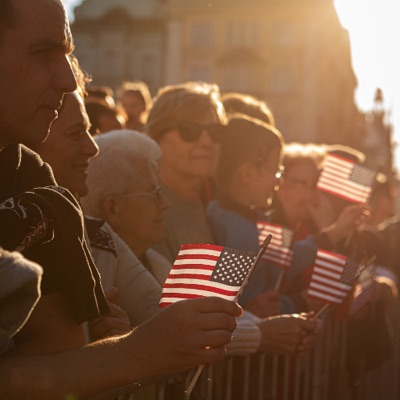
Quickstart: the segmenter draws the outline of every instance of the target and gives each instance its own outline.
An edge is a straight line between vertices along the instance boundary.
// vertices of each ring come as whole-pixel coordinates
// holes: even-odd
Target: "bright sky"
[[[400,143],[400,56],[397,52],[400,38],[400,0],[334,0],[335,5],[343,26],[349,31],[352,50],[353,67],[358,80],[358,88],[355,95],[356,103],[361,110],[366,111],[371,109],[376,88],[379,87],[383,89],[385,107],[390,110],[390,121],[394,127],[394,135],[395,141]],[[81,0],[63,0],[71,18],[73,7],[83,2]],[[400,170],[400,144],[396,153],[397,166]]]
[[[390,110],[389,122],[394,126],[394,138],[396,142],[400,142],[400,57],[397,52],[400,35],[400,2],[396,0],[335,0],[335,4],[342,23],[349,31],[352,49],[353,67],[359,83],[356,93],[356,101],[360,109],[369,110],[372,106],[375,90],[378,86],[383,89],[385,108]],[[397,168],[400,169],[400,146],[397,146],[396,157]]]

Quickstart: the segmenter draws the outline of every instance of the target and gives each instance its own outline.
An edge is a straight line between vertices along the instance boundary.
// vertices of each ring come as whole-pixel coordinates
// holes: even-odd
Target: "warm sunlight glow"
[[[400,143],[400,56],[399,52],[400,46],[400,0],[334,0],[339,17],[343,25],[349,32],[352,50],[353,68],[358,80],[358,88],[355,95],[356,103],[361,110],[366,111],[372,109],[374,93],[377,87],[383,88],[385,107],[390,110],[389,120],[394,126],[395,141]],[[82,0],[63,0],[72,18],[72,7],[82,3]],[[400,145],[396,157],[398,167],[400,167]]]
[[[335,0],[335,5],[342,24],[348,29],[350,35],[352,50],[353,67],[358,79],[358,89],[356,95],[357,104],[363,110],[369,110],[372,106],[373,96],[376,88],[381,87],[384,93],[385,105],[391,112],[390,121],[394,125],[396,142],[400,142],[400,57],[398,53],[400,34],[400,2],[393,0]],[[399,168],[400,153],[398,149],[396,159]]]

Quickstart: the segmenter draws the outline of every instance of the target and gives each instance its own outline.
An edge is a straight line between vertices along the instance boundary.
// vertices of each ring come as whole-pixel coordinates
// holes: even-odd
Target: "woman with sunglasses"
[[[168,86],[160,90],[150,111],[147,126],[147,133],[158,142],[162,151],[159,174],[161,186],[172,206],[165,213],[165,239],[161,246],[154,246],[173,263],[181,245],[187,243],[215,243],[207,221],[206,210],[201,198],[202,187],[205,180],[214,178],[219,156],[219,141],[227,121],[217,86],[203,83],[190,82],[182,85]],[[247,354],[259,351],[266,351],[272,354],[304,354],[312,348],[315,340],[312,334],[308,335],[303,332],[314,332],[318,324],[316,321],[310,321],[299,315],[295,316],[288,315],[269,318],[259,318],[250,312],[245,311],[243,317],[238,320],[238,325],[228,350],[229,354]]]
[[[217,164],[219,152],[218,138],[221,126],[226,123],[226,116],[221,102],[218,86],[209,84],[196,82],[190,82],[183,84],[163,87],[157,95],[150,111],[146,127],[146,131],[159,145],[162,151],[159,174],[161,188],[172,205],[165,213],[165,240],[154,248],[172,262],[176,259],[181,244],[190,243],[212,243],[212,237],[205,215],[205,209],[201,197],[204,184],[213,177]]]

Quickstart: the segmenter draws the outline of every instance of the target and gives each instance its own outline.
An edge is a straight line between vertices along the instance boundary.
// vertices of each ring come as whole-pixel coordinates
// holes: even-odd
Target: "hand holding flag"
[[[267,248],[271,240],[271,234],[263,242],[257,256],[256,254],[214,245],[204,244],[195,245],[191,244],[182,245],[176,260],[164,285],[160,302],[160,308],[175,302],[185,299],[208,296],[217,296],[232,300],[237,300],[258,262]],[[193,390],[194,386],[204,367],[200,364],[185,393],[188,397]]]
[[[279,225],[264,221],[259,221],[257,224],[259,243],[261,244],[269,234],[272,236],[270,245],[262,257],[265,261],[272,263],[281,267],[282,269],[275,286],[275,290],[279,290],[281,283],[282,283],[285,271],[291,266],[293,258],[293,253],[292,249],[295,231]]]
[[[328,304],[341,304],[350,292],[358,278],[362,268],[358,263],[351,260],[345,256],[340,254],[334,253],[319,249],[317,253],[308,291],[308,296],[314,299],[322,301]]]

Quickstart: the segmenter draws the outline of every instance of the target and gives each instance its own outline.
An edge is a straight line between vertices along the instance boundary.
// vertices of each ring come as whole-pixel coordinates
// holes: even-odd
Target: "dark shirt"
[[[60,291],[65,295],[78,323],[96,318],[110,312],[101,287],[99,276],[85,241],[83,216],[79,203],[68,190],[57,186],[51,168],[41,160],[37,154],[22,145],[10,145],[0,151],[0,245],[9,250],[17,250],[23,253],[25,257],[34,261],[41,265],[44,271],[41,289],[43,295]]]

